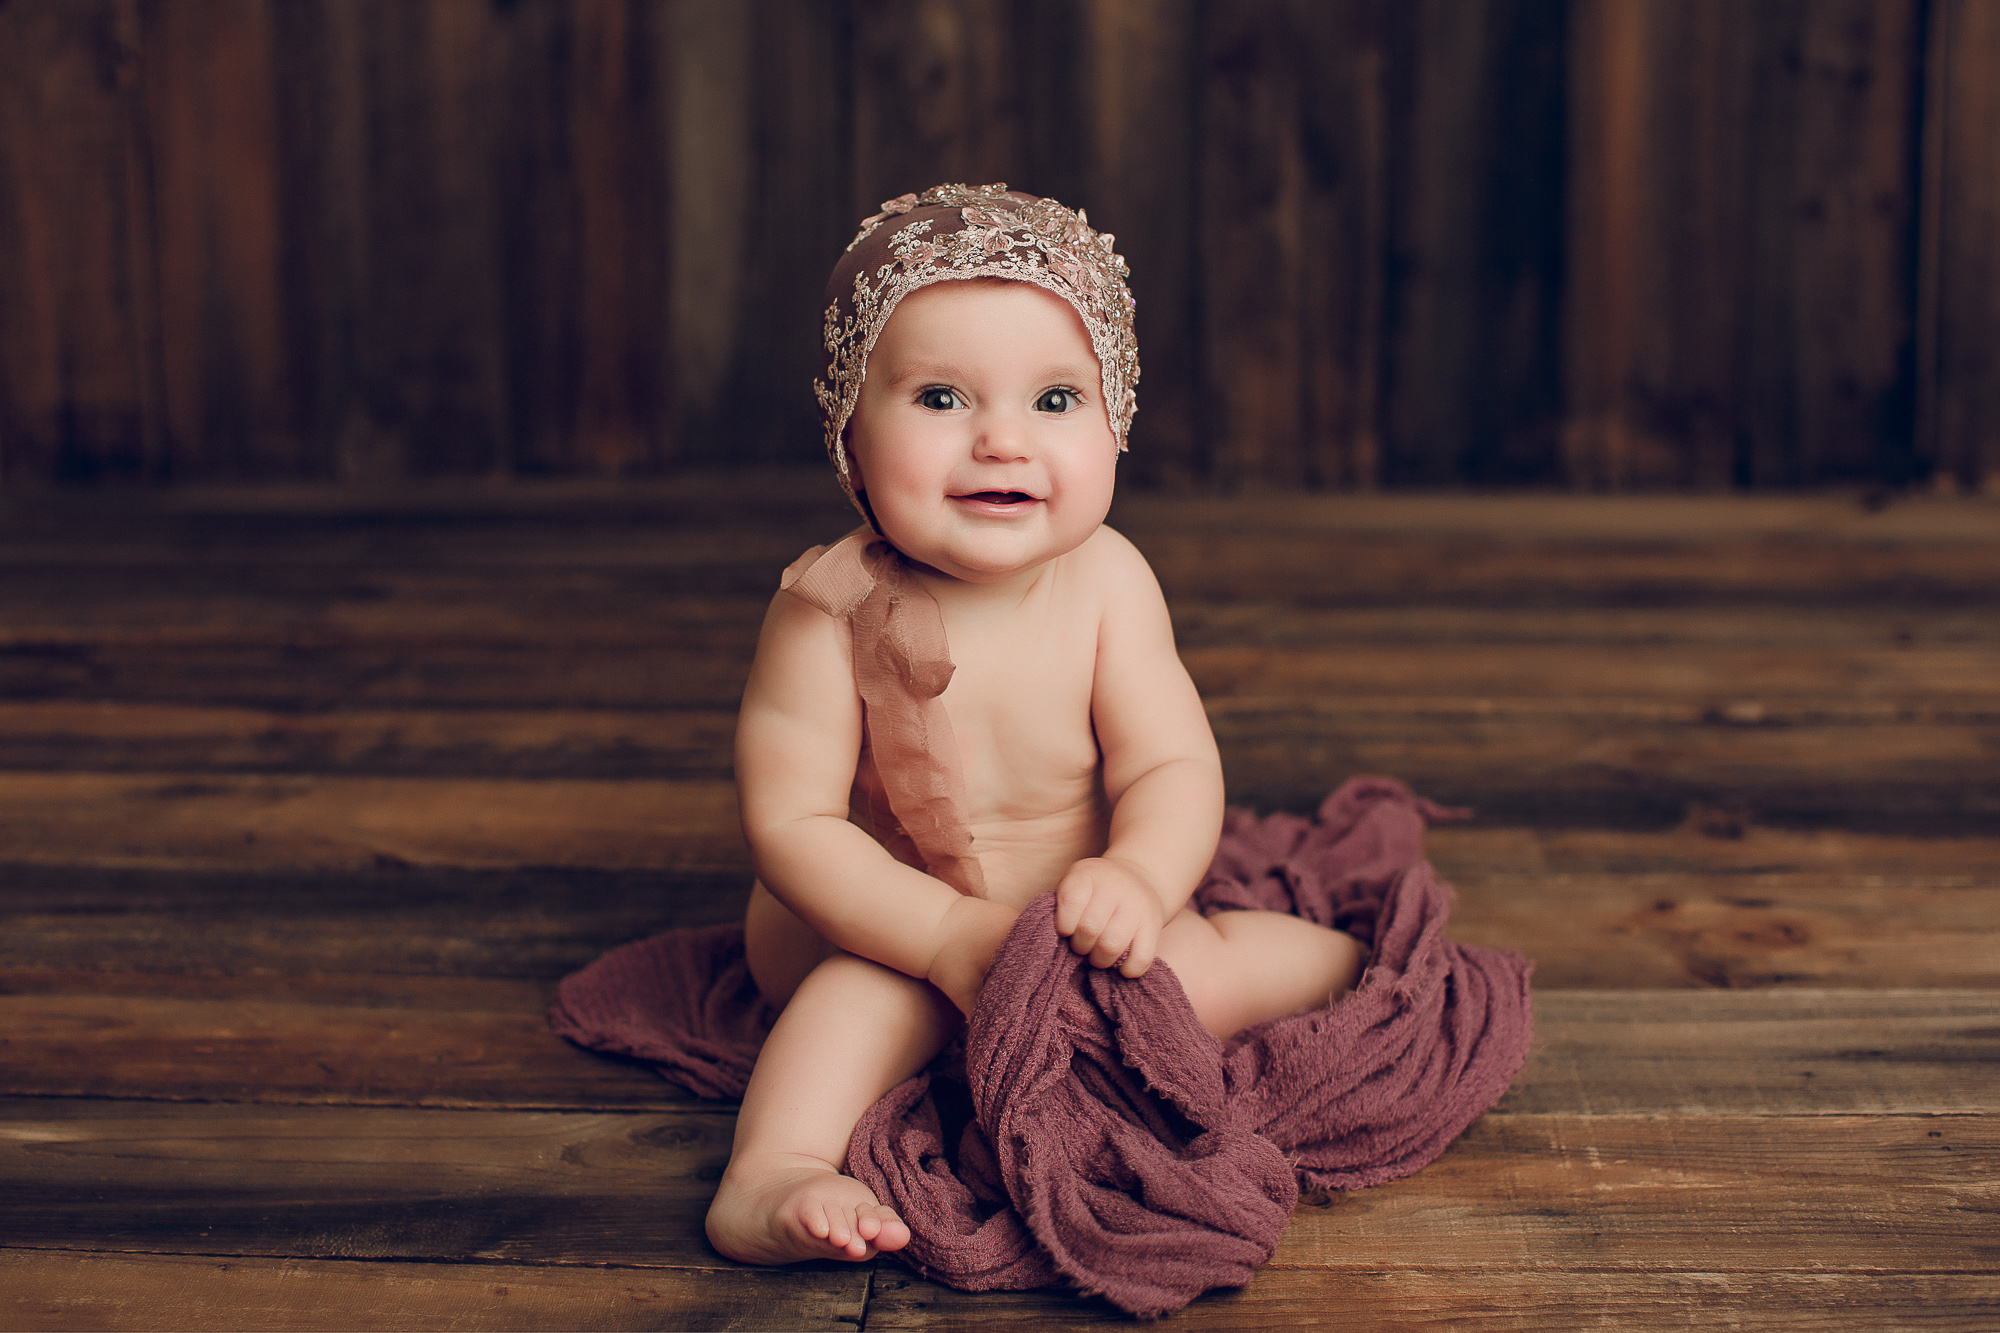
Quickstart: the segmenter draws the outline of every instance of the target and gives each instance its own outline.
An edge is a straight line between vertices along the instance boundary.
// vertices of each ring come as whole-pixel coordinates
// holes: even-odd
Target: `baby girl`
[[[842,1169],[852,1128],[876,1099],[926,1065],[961,1026],[1016,915],[1037,895],[1056,890],[1056,928],[1090,964],[1136,978],[1158,960],[1169,962],[1204,1026],[1219,1039],[1267,1019],[1325,1004],[1355,980],[1361,949],[1349,936],[1284,914],[1238,910],[1207,919],[1185,907],[1216,850],[1224,806],[1220,760],[1196,690],[1177,656],[1165,600],[1143,556],[1105,523],[1139,372],[1123,261],[1078,212],[1004,188],[946,185],[890,202],[866,224],[833,273],[824,333],[831,362],[818,390],[832,460],[869,525],[793,564],[767,614],[740,714],[735,755],[743,822],[759,875],[745,920],[749,968],[779,1018],[756,1063],[706,1228],[718,1251],[751,1264],[868,1257],[909,1244],[908,1226]]]

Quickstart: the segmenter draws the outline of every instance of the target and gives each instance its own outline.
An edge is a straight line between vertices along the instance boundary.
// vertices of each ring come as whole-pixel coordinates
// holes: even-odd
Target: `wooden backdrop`
[[[1847,479],[1992,485],[2000,457],[2000,5],[1988,0],[351,0],[0,0],[0,475],[9,484],[157,479],[651,474],[681,468],[809,461],[820,451],[809,395],[823,276],[857,220],[884,197],[944,180],[1007,181],[1087,208],[1133,261],[1145,371],[1131,472],[1176,487],[1558,484],[1591,487],[1794,485]]]

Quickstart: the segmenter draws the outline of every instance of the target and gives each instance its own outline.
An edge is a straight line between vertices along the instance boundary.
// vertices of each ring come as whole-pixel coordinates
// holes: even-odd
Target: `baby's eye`
[[[930,387],[921,391],[918,400],[919,404],[927,409],[937,411],[950,411],[965,405],[954,389],[940,387]]]
[[[1036,402],[1035,407],[1037,411],[1055,414],[1065,414],[1076,409],[1080,404],[1080,398],[1077,392],[1072,389],[1059,387],[1048,390]]]

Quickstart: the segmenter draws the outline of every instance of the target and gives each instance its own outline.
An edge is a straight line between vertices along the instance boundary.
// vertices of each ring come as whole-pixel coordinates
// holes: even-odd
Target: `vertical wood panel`
[[[726,382],[746,331],[742,308],[747,282],[753,269],[747,224],[754,211],[756,85],[754,72],[755,12],[748,5],[716,5],[707,0],[673,0],[668,12],[673,108],[670,149],[673,175],[670,238],[672,261],[670,348],[678,392],[678,428],[685,434],[687,452],[707,463],[727,456],[718,444],[734,405],[725,399]]]
[[[1301,90],[1294,58],[1298,43],[1291,6],[1283,0],[1248,0],[1203,9],[1201,37],[1201,189],[1197,259],[1200,268],[1202,336],[1200,464],[1210,479],[1226,488],[1303,482],[1298,436],[1304,387],[1300,355],[1303,284],[1303,164],[1298,134]]]
[[[1626,437],[1625,368],[1631,362],[1637,316],[1635,281],[1639,201],[1637,175],[1642,149],[1644,10],[1619,0],[1573,0],[1571,18],[1568,243],[1569,267],[1565,282],[1567,419],[1564,436],[1565,465],[1571,484],[1588,488],[1614,488],[1624,483],[1628,448]]]
[[[1797,156],[1796,333],[1800,439],[1791,484],[1851,478],[1908,479],[1912,449],[1913,259],[1917,86],[1921,55],[1917,5],[1910,0],[1814,0],[1802,38],[1801,107]]]
[[[1010,56],[1020,14],[1011,0],[862,0],[854,6],[854,195],[857,208],[870,211],[877,201],[945,181],[977,184],[1007,179],[1010,169],[1026,165],[1022,148],[1025,93]],[[1008,183],[1032,190],[1035,183],[1016,178]]]
[[[740,333],[708,457],[723,465],[811,462],[825,457],[810,383],[821,368],[822,302],[827,273],[873,203],[852,198],[853,157],[846,120],[829,110],[845,107],[852,40],[838,8],[818,0],[759,0],[753,35],[750,207],[735,223],[744,244],[742,287],[736,318]]]
[[[1308,62],[1301,107],[1306,188],[1302,197],[1304,238],[1301,440],[1306,480],[1315,487],[1370,489],[1382,478],[1381,383],[1384,374],[1389,221],[1388,52],[1384,3],[1370,2],[1302,9],[1302,50]]]
[[[1570,406],[1567,459],[1573,483],[1587,486],[1794,485],[1856,477],[1898,480],[1910,474],[1917,4],[1912,0],[1766,0],[1752,7],[1707,0],[1576,0],[1572,52],[1570,295],[1566,328]]]
[[[578,354],[581,370],[569,470],[614,475],[657,473],[670,458],[669,270],[670,262],[667,139],[668,90],[665,85],[657,7],[642,0],[586,0],[568,8],[575,64],[571,92],[570,150],[575,172]]]
[[[183,476],[284,477],[311,470],[302,452],[281,313],[279,171],[270,7],[261,0],[151,0],[143,8],[152,204],[158,261],[165,425],[174,473]]]
[[[1995,330],[2000,328],[2000,8],[1980,0],[1934,0],[1928,46],[1925,127],[1927,172],[1921,325],[1923,339],[1919,444],[1940,485],[2000,495],[2000,351],[1995,351]]]
[[[733,6],[674,0],[14,0],[0,5],[0,475],[20,482],[117,477],[610,475],[818,458],[810,383],[824,275],[857,218],[891,195],[946,180],[1003,180],[1087,208],[1133,261],[1145,374],[1129,477],[1172,487],[1549,482],[1601,487],[1785,485],[1937,474],[1971,487],[2000,472],[2000,360],[1986,349],[2000,312],[2000,17],[1976,0],[1241,0],[750,0]]]
[[[446,0],[368,0],[362,26],[366,110],[366,295],[355,362],[364,414],[349,426],[362,432],[349,446],[349,463],[358,476],[481,475],[503,471],[512,452],[505,392],[498,211],[495,207],[496,130],[504,108],[497,33],[489,8]]]
[[[0,480],[37,483],[149,475],[157,466],[157,323],[142,125],[139,22],[131,0],[19,0],[0,8]]]
[[[1197,132],[1190,82],[1194,59],[1194,0],[1087,0],[1078,18],[1080,107],[1075,122],[1047,118],[1069,134],[1050,151],[1065,152],[1079,163],[1082,180],[1059,182],[1058,196],[1089,210],[1094,224],[1112,231],[1131,268],[1142,373],[1130,453],[1119,464],[1126,478],[1182,489],[1197,479],[1197,372],[1194,209]]]
[[[286,378],[295,397],[292,413],[306,476],[354,477],[376,470],[358,370],[367,298],[368,245],[367,90],[364,84],[366,15],[349,0],[298,0],[272,8],[272,80],[277,131],[284,146],[278,158],[277,192],[280,221],[281,317],[289,362]],[[399,475],[400,456],[383,472]]]

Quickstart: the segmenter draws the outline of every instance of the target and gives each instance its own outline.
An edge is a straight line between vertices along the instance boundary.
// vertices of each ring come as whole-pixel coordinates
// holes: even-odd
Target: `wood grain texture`
[[[701,1218],[728,1155],[732,1118],[710,1110],[638,1115],[341,1108],[290,1108],[30,1100],[0,1107],[0,1174],[9,1184],[0,1211],[0,1244],[16,1248],[366,1259],[429,1259],[723,1268],[702,1234]]]
[[[536,1330],[803,1329],[844,1331],[859,1328],[871,1275],[866,1268],[761,1271],[735,1268],[559,1267],[495,1264],[437,1265],[162,1255],[64,1254],[0,1251],[0,1317],[12,1328],[47,1330],[138,1330],[158,1328],[165,1318],[183,1326],[219,1330],[429,1330],[447,1326]]]
[[[0,1015],[9,1035],[0,1052],[0,1083],[18,1096],[303,1105],[638,1111],[686,1108],[692,1099],[642,1066],[587,1056],[552,1035],[542,1014],[552,990],[546,983],[318,976],[285,988],[222,977],[16,972],[0,971]],[[1520,1114],[1769,1116],[1991,1114],[2000,1109],[2000,1077],[1993,1074],[2000,1003],[1993,990],[1716,992],[1539,990],[1536,1049],[1499,1111]]]
[[[1544,987],[1632,986],[1752,988],[1772,986],[1894,987],[1906,984],[1988,986],[2000,981],[1994,925],[2000,885],[1993,873],[1923,874],[1806,873],[1745,868],[1733,874],[1714,866],[1701,871],[1624,873],[1482,872],[1474,868],[1451,879],[1460,894],[1451,934],[1461,941],[1520,949],[1538,959],[1537,984]]]
[[[1563,409],[1561,380],[1563,249],[1566,6],[1523,0],[1486,0],[1464,4],[1433,2],[1380,8],[1386,22],[1386,244],[1381,262],[1388,272],[1381,375],[1386,453],[1382,478],[1391,484],[1508,483],[1561,476],[1557,444]]]
[[[1568,463],[1574,483],[1595,486],[1797,484],[1806,478],[1877,476],[1895,485],[1910,479],[1912,268],[1920,6],[1903,0],[1759,6],[1590,0],[1573,7],[1570,83],[1570,264],[1565,337],[1571,392]]]
[[[727,1155],[729,1117],[713,1113],[595,1114],[29,1101],[7,1102],[0,1137],[0,1241],[19,1249],[98,1247],[146,1253],[710,1265],[698,1217]],[[1823,1268],[1898,1273],[1978,1273],[1990,1269],[1991,1239],[1980,1219],[1992,1207],[1995,1137],[1989,1116],[1598,1117],[1490,1114],[1419,1176],[1299,1209],[1271,1266],[1354,1273],[1406,1270],[1764,1272],[1796,1268],[1802,1254]]]
[[[299,870],[430,865],[481,867],[564,864],[612,869],[747,870],[749,860],[737,820],[734,786],[715,782],[587,781],[559,784],[468,779],[426,780],[317,778],[296,776],[48,775],[0,774],[0,862]]]
[[[311,476],[313,461],[303,455],[283,319],[282,207],[278,194],[280,141],[272,63],[275,15],[261,0],[206,0],[193,4],[149,7],[143,31],[144,81],[159,285],[166,441],[177,475]]]
[[[161,463],[160,340],[155,238],[152,229],[140,68],[142,45],[138,7],[132,0],[97,0],[84,4],[36,0],[0,12],[0,482],[27,484],[152,476]]]
[[[1529,1275],[1443,1269],[1362,1273],[1266,1268],[1243,1291],[1211,1292],[1172,1316],[1176,1327],[1201,1330],[1321,1329],[1334,1317],[1373,1329],[1418,1333],[1437,1328],[1476,1330],[1614,1329],[1619,1330],[1743,1329],[1835,1333],[1859,1325],[1882,1330],[1933,1329],[1985,1333],[2000,1305],[2000,1281],[1981,1274],[1728,1273],[1688,1271],[1655,1274],[1591,1271]],[[884,1265],[875,1280],[868,1306],[869,1327],[886,1329],[981,1327],[1051,1330],[1129,1326],[1131,1320],[1107,1303],[1060,1292],[966,1294]]]
[[[188,978],[293,978],[300,998],[321,994],[352,996],[343,983],[329,992],[311,989],[345,975],[433,982],[480,977],[549,983],[620,943],[657,931],[741,919],[751,879],[739,870],[700,874],[541,868],[480,871],[373,867],[357,872],[85,869],[15,865],[5,867],[0,960],[19,987],[21,970],[79,973],[89,986],[157,984],[160,994],[210,994],[187,986]],[[245,995],[284,995],[247,980]]]
[[[2000,16],[1976,0],[1940,0],[1932,6],[1925,63],[1923,222],[1921,229],[1917,425],[1922,453],[1942,488],[2000,494],[2000,448],[1993,444],[2000,397],[1990,381],[1995,361],[1987,335],[2000,309],[2000,189],[1995,186],[1994,162],[2000,161],[2000,107],[1996,105],[1994,70],[2000,67]]]
[[[1991,21],[1969,0],[1732,4],[1719,0],[1462,0],[1458,3],[1138,0],[764,0],[728,7],[618,0],[539,4],[15,0],[3,31],[14,71],[0,119],[0,427],[14,482],[289,477],[399,484],[421,477],[620,476],[814,459],[820,292],[833,256],[880,199],[947,180],[1003,180],[1069,201],[1127,240],[1149,369],[1131,471],[1142,484],[1188,489],[1521,483],[1702,488],[1923,480],[1977,491],[1996,470],[1983,442],[2000,378],[1979,343],[1993,316]]]
[[[1234,801],[1260,807],[1306,809],[1318,804],[1335,773],[1390,772],[1438,800],[1471,807],[1488,823],[1656,828],[1678,824],[1698,805],[1766,823],[1907,832],[1964,830],[1991,816],[1996,799],[1990,749],[2000,708],[1981,699],[1916,704],[1885,698],[1607,700],[1527,698],[1428,699],[1356,693],[1329,704],[1300,704],[1280,695],[1210,696],[1209,711]],[[406,778],[639,778],[725,780],[731,775],[735,713],[722,707],[625,709],[441,708],[307,712],[147,703],[58,701],[0,704],[0,769],[28,772],[311,773]]]
[[[557,978],[629,938],[738,916],[749,874],[727,777],[730,706],[777,567],[850,522],[820,471],[729,481],[324,492],[275,488],[5,502],[0,556],[0,1086],[0,1299],[21,1326],[203,1325],[423,1324],[437,1310],[466,1325],[1069,1326],[1112,1314],[1061,1292],[965,1297],[910,1278],[896,1264],[749,1274],[712,1256],[699,1223],[732,1130],[727,1105],[696,1106],[642,1067],[585,1056],[551,1035],[542,1014]],[[1849,499],[1156,497],[1128,497],[1117,521],[1157,558],[1239,793],[1303,809],[1350,768],[1384,770],[1489,807],[1483,821],[1435,827],[1426,846],[1458,893],[1452,935],[1537,956],[1538,1045],[1506,1101],[1415,1178],[1300,1208],[1277,1256],[1244,1291],[1206,1296],[1178,1318],[1205,1327],[1450,1323],[1465,1327],[1961,1327],[1991,1324],[2000,847],[1992,821],[1996,552],[1990,502],[1966,498],[1865,508]],[[279,44],[348,21],[309,4],[285,12]]]

